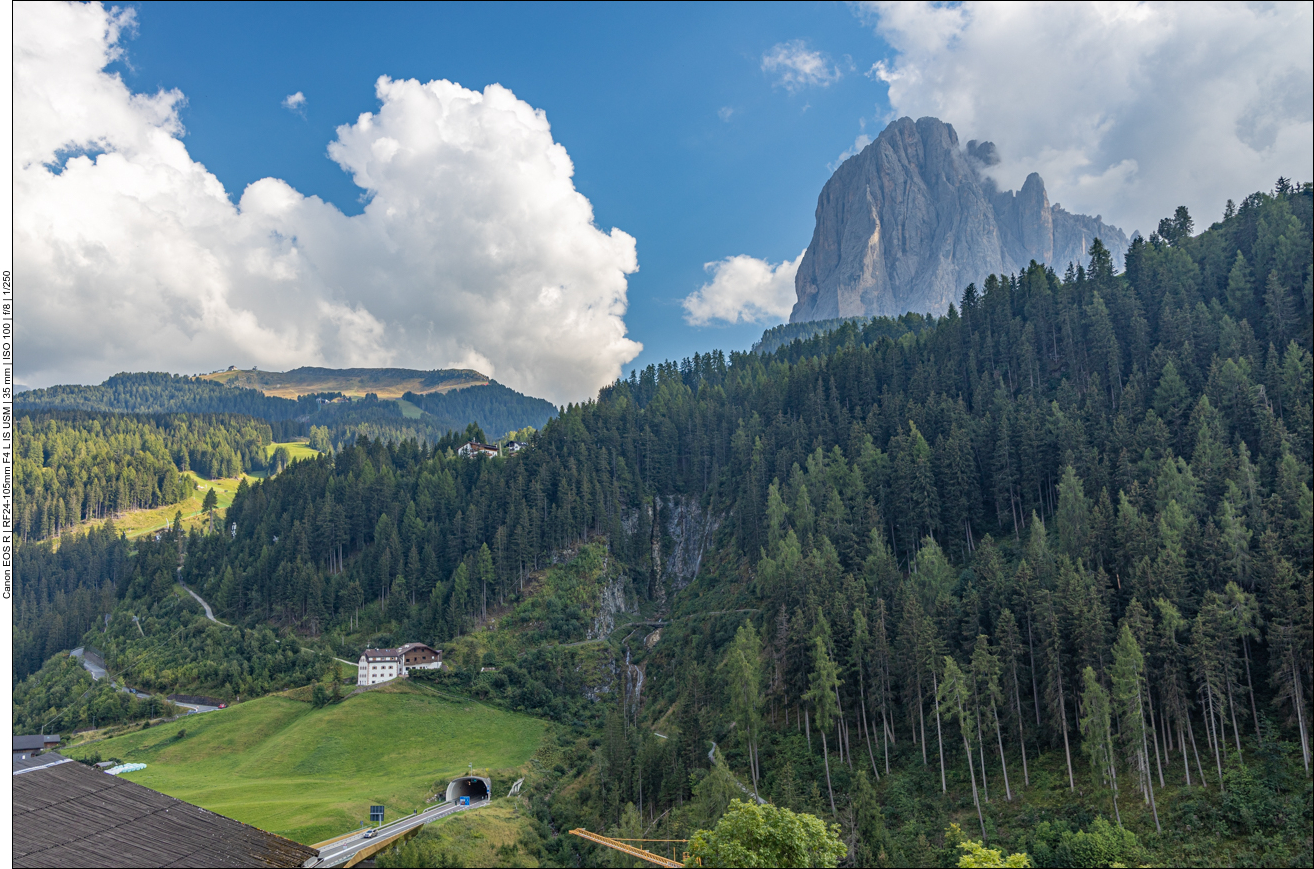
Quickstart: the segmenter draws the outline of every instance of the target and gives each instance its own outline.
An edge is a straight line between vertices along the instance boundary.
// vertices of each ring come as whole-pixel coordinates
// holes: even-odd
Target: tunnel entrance
[[[491,784],[491,780],[478,776],[466,776],[451,781],[448,786],[446,796],[447,802],[459,802],[462,797],[468,797],[470,803],[480,802],[489,799]]]

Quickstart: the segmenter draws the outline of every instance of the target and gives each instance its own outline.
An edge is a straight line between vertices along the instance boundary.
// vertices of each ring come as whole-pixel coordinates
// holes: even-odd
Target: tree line
[[[103,519],[130,510],[166,506],[186,499],[192,491],[186,472],[213,479],[265,468],[264,447],[273,441],[270,425],[262,420],[230,414],[206,415],[142,415],[96,413],[81,411],[28,411],[19,413],[14,461],[15,531],[22,540],[46,538],[82,521]]]
[[[460,430],[471,421],[477,422],[485,431],[493,433],[495,437],[527,427],[540,428],[556,414],[556,408],[546,400],[525,395],[490,379],[487,385],[471,387],[445,392],[434,392],[421,395],[408,392],[403,397],[435,419],[435,424],[452,430]]]

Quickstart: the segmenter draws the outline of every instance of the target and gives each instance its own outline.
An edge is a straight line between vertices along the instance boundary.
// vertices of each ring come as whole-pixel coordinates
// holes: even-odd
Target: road
[[[416,815],[406,816],[383,826],[374,838],[364,839],[365,829],[320,848],[320,862],[314,865],[318,867],[341,866],[347,862],[358,852],[380,841],[419,826],[422,826],[460,811],[478,808],[489,804],[486,799],[467,806],[447,803],[428,809]]]
[[[86,652],[83,647],[77,647],[69,653],[73,656],[80,658],[83,666],[91,675],[94,681],[98,681],[108,675],[103,661],[93,653]]]
[[[195,599],[203,608],[207,619],[218,624],[226,626],[231,626],[222,622],[215,617],[209,604],[205,601],[195,592],[179,580],[179,583],[185,591]]]
[[[103,660],[93,652],[86,651],[84,647],[77,647],[70,652],[71,656],[79,658],[82,664],[95,681],[105,678],[108,674]],[[215,706],[174,702],[176,705],[189,709],[193,713],[201,713],[215,711],[219,708]],[[128,693],[142,700],[147,700],[151,695],[133,688],[125,686],[120,687],[115,684],[120,692]]]

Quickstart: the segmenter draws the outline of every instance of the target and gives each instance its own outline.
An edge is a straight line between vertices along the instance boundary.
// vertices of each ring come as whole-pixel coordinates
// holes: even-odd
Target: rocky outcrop
[[[1099,237],[1119,261],[1130,242],[1123,232],[1097,218],[1072,214],[1049,202],[1042,178],[1033,172],[1018,191],[1001,192],[983,170],[1000,161],[996,147],[990,142],[970,142],[963,149],[952,126],[929,116],[915,122],[905,117],[889,125],[875,141],[839,167],[819,195],[814,233],[795,278],[797,299],[789,321],[798,322],[856,316],[895,316],[910,311],[942,314],[970,282],[981,283],[989,274],[1021,271],[1034,259],[1063,270],[1069,262],[1083,262],[1092,239]]]
[[[616,616],[627,611],[626,584],[624,577],[617,577],[608,581],[601,590],[598,611],[587,634],[589,640],[604,639],[610,635],[614,628]]]
[[[677,592],[687,586],[697,575],[712,536],[720,524],[720,517],[711,514],[701,506],[697,498],[685,494],[653,498],[638,509],[626,509],[621,516],[623,530],[629,535],[647,533],[656,583],[652,593],[660,605],[665,603],[667,591]]]

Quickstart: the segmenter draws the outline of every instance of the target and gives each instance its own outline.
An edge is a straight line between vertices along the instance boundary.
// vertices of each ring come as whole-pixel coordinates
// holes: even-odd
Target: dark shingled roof
[[[13,751],[36,750],[44,749],[49,744],[58,744],[61,740],[58,735],[23,735],[12,737],[12,745]]]
[[[16,769],[12,778],[13,865],[17,867],[299,867],[319,856],[316,850],[75,762],[64,762],[42,768]],[[51,764],[63,758],[50,752],[39,759]]]

